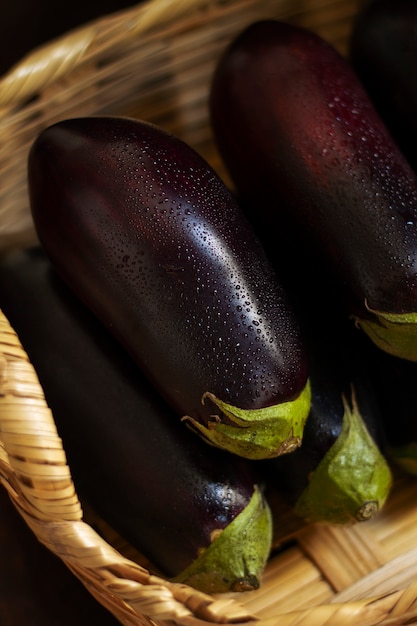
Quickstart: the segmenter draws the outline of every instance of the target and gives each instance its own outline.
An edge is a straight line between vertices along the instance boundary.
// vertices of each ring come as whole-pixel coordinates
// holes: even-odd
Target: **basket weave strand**
[[[95,598],[117,617],[121,624],[151,626],[204,626],[217,623],[262,626],[383,626],[417,623],[417,483],[401,476],[384,511],[372,521],[351,527],[303,526],[298,519],[284,518],[278,506],[272,507],[276,515],[274,551],[267,566],[259,591],[211,596],[155,575],[146,560],[123,544],[116,549],[115,534],[87,515],[77,496],[63,446],[34,369],[7,319],[0,311],[0,479],[15,506],[36,537],[66,564]],[[239,31],[257,19],[276,18],[295,22],[315,30],[345,53],[351,22],[362,0],[149,0],[142,5],[98,19],[32,52],[0,80],[0,251],[37,241],[30,215],[26,179],[26,159],[33,140],[44,127],[69,116],[103,114],[132,115],[153,122],[178,135],[200,152],[227,182],[227,176],[213,142],[207,111],[207,99],[211,73],[221,52]]]

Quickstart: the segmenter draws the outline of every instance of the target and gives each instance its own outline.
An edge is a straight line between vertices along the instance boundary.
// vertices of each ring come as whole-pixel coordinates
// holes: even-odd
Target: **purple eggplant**
[[[301,267],[308,267],[310,254],[318,255],[345,302],[346,310],[380,348],[403,358],[417,361],[417,178],[378,114],[349,63],[329,44],[307,29],[273,20],[252,24],[232,42],[220,60],[213,77],[210,101],[213,128],[218,146],[238,193],[253,221],[269,228],[275,247],[288,246],[286,241],[292,241],[291,257],[286,259],[287,264],[297,261]],[[331,316],[333,293],[327,293],[328,313]]]
[[[172,411],[155,391],[128,354],[87,308],[80,302],[51,268],[50,262],[40,248],[9,255],[0,263],[0,307],[16,331],[37,373],[60,434],[78,494],[126,539],[150,559],[154,567],[166,575],[209,592],[257,588],[269,552],[271,540],[271,514],[250,462],[206,444],[172,418]]]
[[[304,430],[302,445],[290,454],[266,460],[260,463],[267,487],[274,492],[278,491],[301,519],[308,523],[319,522],[342,524],[369,520],[379,513],[388,498],[392,484],[392,476],[386,456],[386,441],[379,398],[368,362],[363,353],[364,344],[384,356],[390,356],[377,348],[353,325],[344,313],[342,305],[335,296],[334,284],[326,276],[321,265],[310,254],[308,267],[285,263],[285,255],[291,255],[291,240],[278,248],[269,242],[269,229],[262,230],[258,225],[260,239],[267,249],[271,262],[281,268],[281,279],[294,308],[301,329],[309,363],[311,390],[311,406]],[[332,293],[332,315],[328,314],[327,293]],[[410,361],[395,359],[405,364],[414,365]]]
[[[413,0],[373,0],[363,5],[354,22],[350,44],[350,60],[378,111],[412,166],[417,171],[417,121],[415,113],[417,108],[417,79],[414,71],[417,61],[417,3]]]
[[[285,293],[256,236],[231,193],[204,160],[187,144],[152,125],[128,118],[94,117],[62,121],[44,130],[33,144],[29,158],[29,186],[32,213],[41,244],[61,276],[125,347],[175,412],[208,442],[247,458],[264,458],[288,452],[300,444],[310,399],[307,363],[298,325]]]
[[[307,299],[305,295],[297,300],[301,306],[300,319],[309,358],[312,395],[310,412],[305,426],[302,445],[291,454],[263,461],[261,466],[268,487],[278,490],[304,521],[342,524],[366,521],[374,517],[383,507],[389,495],[393,483],[389,464],[385,456],[386,448],[385,432],[382,426],[382,413],[377,393],[367,360],[363,358],[362,335],[345,320],[336,315],[331,325],[320,309],[319,315],[313,305],[314,300],[309,293]],[[395,359],[407,365],[415,365],[403,359]],[[390,356],[368,343],[383,356]]]

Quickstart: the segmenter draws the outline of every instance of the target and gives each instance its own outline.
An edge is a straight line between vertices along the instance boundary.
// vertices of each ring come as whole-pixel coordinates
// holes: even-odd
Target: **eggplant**
[[[321,266],[331,279],[347,313],[379,348],[405,359],[417,361],[417,177],[381,119],[349,63],[327,42],[307,29],[275,20],[266,20],[252,24],[233,41],[219,60],[212,79],[210,98],[210,114],[217,145],[239,196],[250,219],[270,231],[274,245],[289,251],[283,264],[299,264],[301,273],[310,266],[310,254],[321,260]],[[332,312],[333,293],[327,293],[328,315]],[[301,280],[300,290],[307,281]],[[320,282],[320,274],[313,279]]]
[[[295,315],[258,239],[230,191],[205,161],[189,145],[152,124],[127,118],[92,117],[64,120],[45,129],[35,141],[29,154],[28,175],[31,209],[39,240],[56,269],[71,288],[117,337],[177,415],[208,442],[243,457],[255,459],[287,453],[299,445],[310,402],[308,367]]]
[[[168,576],[210,593],[229,590],[240,591],[257,588],[270,550],[272,527],[271,514],[251,462],[206,444],[172,418],[172,411],[155,391],[131,358],[110,333],[74,295],[56,273],[42,250],[37,248],[7,255],[0,264],[0,307],[17,333],[37,373],[63,443],[77,492],[108,523],[151,560],[153,566]]]
[[[370,520],[382,509],[390,493],[393,481],[390,466],[385,456],[386,440],[378,394],[366,360],[364,360],[358,331],[337,317],[330,329],[325,317],[317,319],[312,311],[311,306],[304,305],[301,327],[304,331],[310,366],[310,375],[312,394],[311,407],[304,431],[302,445],[290,455],[262,461],[262,471],[268,488],[276,490],[282,495],[298,516],[308,523],[325,522],[336,524],[346,524]],[[408,365],[413,365],[410,361],[400,360]]]
[[[365,347],[388,357],[388,354],[375,347],[350,321],[344,314],[342,303],[334,296],[334,284],[323,271],[318,259],[311,256],[308,271],[293,264],[287,264],[282,275],[283,283],[299,322],[309,363],[311,390],[311,404],[300,447],[291,454],[260,462],[267,487],[266,495],[279,493],[302,521],[308,523],[322,522],[336,524],[348,524],[370,520],[381,511],[391,492],[393,478],[387,455],[387,439],[383,423],[383,413],[374,375],[364,352]],[[273,265],[282,263],[282,248],[267,247]],[[261,242],[268,243],[269,229],[259,231]],[[327,293],[332,293],[332,315],[328,314]],[[395,412],[390,413],[391,422],[395,422]],[[400,360],[412,366],[412,361]],[[286,247],[283,254],[291,252]]]
[[[415,148],[417,140],[417,122],[415,114],[417,107],[417,80],[413,71],[417,62],[417,4],[412,0],[373,0],[363,5],[354,20],[349,48],[349,56],[352,64],[376,108],[414,170],[417,170],[417,153]]]

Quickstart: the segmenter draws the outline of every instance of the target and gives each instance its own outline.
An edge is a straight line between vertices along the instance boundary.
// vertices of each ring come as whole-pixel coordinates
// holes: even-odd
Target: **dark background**
[[[9,68],[18,61],[28,52],[39,45],[64,33],[68,30],[83,24],[100,16],[139,4],[139,0],[71,0],[67,2],[60,2],[56,0],[0,0],[0,53],[0,75],[6,73]]]

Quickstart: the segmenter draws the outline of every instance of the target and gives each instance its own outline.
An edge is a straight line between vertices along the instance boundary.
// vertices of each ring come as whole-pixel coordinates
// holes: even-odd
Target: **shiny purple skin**
[[[220,179],[197,153],[180,140],[149,124],[125,118],[94,117],[62,121],[46,129],[34,143],[29,156],[29,182],[32,213],[41,243],[60,274],[128,350],[164,397],[179,414],[191,416],[205,424],[214,410],[209,402],[202,403],[202,395],[208,390],[225,402],[244,409],[255,409],[291,400],[299,395],[307,381],[306,360],[294,314],[257,238],[232,196]]]
[[[263,21],[252,25],[235,40],[219,62],[213,80],[210,106],[214,131],[219,148],[240,196],[255,207],[254,219],[264,219],[278,241],[282,234],[282,229],[288,225],[314,247],[335,270],[348,295],[350,306],[366,315],[365,308],[392,313],[417,312],[417,178],[391,137],[350,66],[332,47],[312,32],[279,21]],[[291,252],[302,263],[303,251],[300,245]]]

